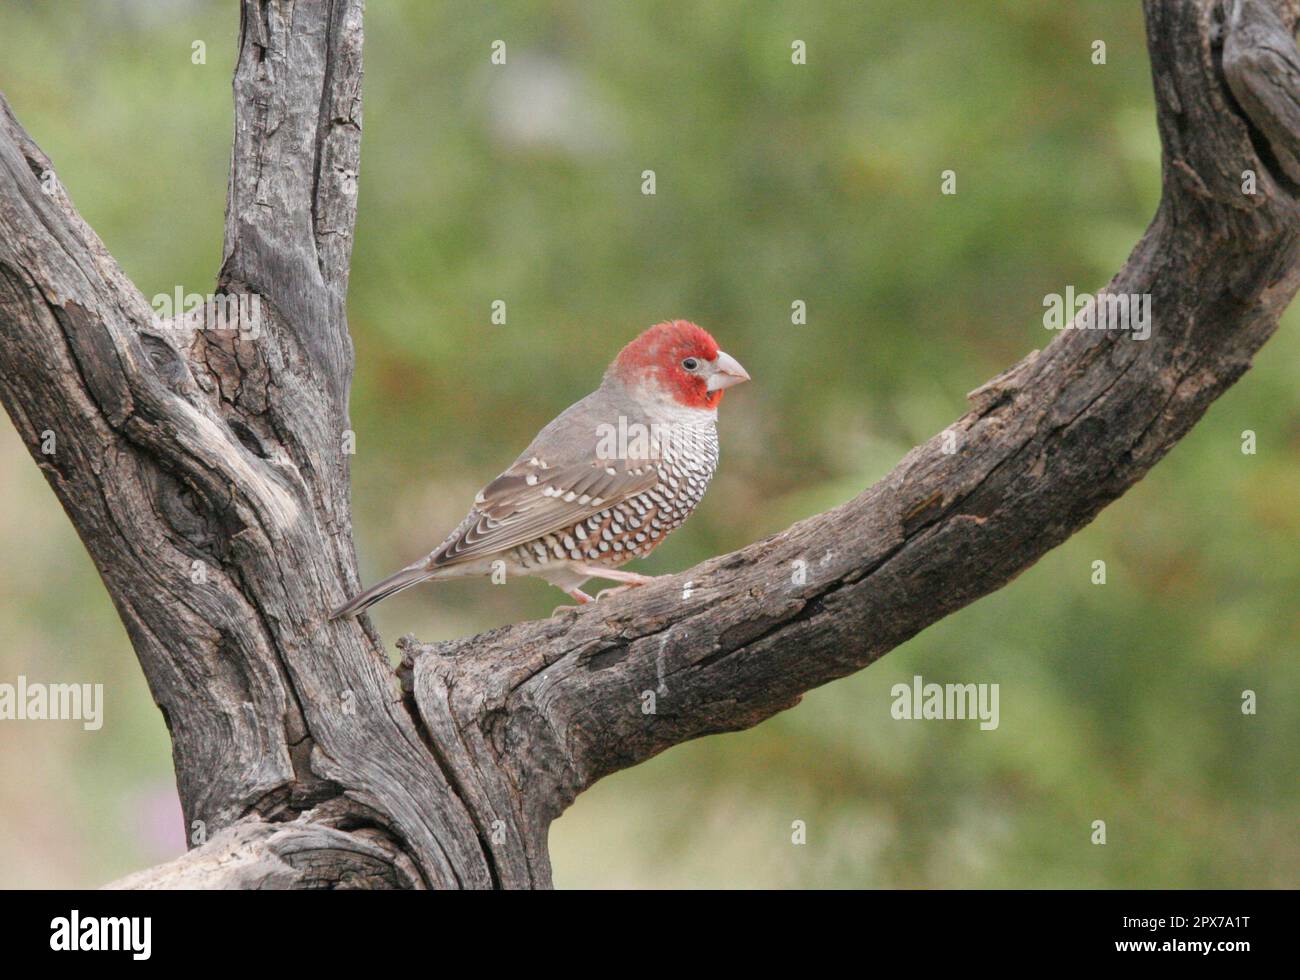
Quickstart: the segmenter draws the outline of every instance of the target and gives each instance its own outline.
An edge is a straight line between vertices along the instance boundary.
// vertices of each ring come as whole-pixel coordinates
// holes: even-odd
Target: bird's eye
[[[682,361],[682,367],[688,371],[693,371],[697,369],[698,365],[698,360],[692,357],[688,357]]]

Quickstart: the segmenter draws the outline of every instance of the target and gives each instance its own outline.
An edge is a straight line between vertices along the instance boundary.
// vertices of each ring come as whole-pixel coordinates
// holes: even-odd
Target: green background
[[[387,3],[368,10],[362,172],[349,315],[356,346],[354,499],[363,577],[369,582],[429,550],[544,422],[592,388],[617,348],[656,319],[690,317],[710,329],[755,377],[722,405],[722,469],[697,513],[642,569],[668,572],[743,545],[853,496],[965,410],[965,393],[1052,337],[1040,324],[1045,294],[1104,285],[1141,234],[1159,196],[1159,156],[1140,10],[1135,2],[1019,2]],[[1141,484],[1010,586],[937,624],[863,673],[825,688],[753,731],[692,742],[598,784],[555,825],[551,837],[557,886],[1293,887],[1300,878],[1300,673],[1295,662],[1300,565],[1300,348],[1293,311],[1250,372]],[[0,86],[85,216],[144,293],[211,290],[220,257],[237,15],[232,3],[44,3],[0,9]],[[93,886],[177,853],[181,830],[165,729],[93,566],[6,418],[0,428],[0,679],[105,683],[106,724],[92,735],[73,722],[0,722],[0,886]],[[407,631],[430,641],[546,614],[565,597],[537,581],[428,585],[383,604],[374,616],[389,645]],[[936,682],[999,683],[1001,727],[982,733],[974,722],[890,720],[890,687],[917,674]],[[493,40],[507,41],[507,66],[488,64]],[[957,171],[957,195],[939,194],[940,172]],[[640,194],[642,170],[656,170],[657,195]],[[791,65],[792,40],[806,41],[808,64]],[[1107,562],[1108,584],[1091,585],[1091,562]],[[791,325],[792,301],[807,302],[808,324]],[[1091,844],[1092,821],[1106,820],[1108,844]],[[505,326],[488,319],[495,299],[509,304]],[[1258,715],[1241,713],[1245,689],[1258,692]],[[790,843],[793,821],[807,823],[807,845]],[[1107,64],[1092,64],[1093,41],[1106,41]],[[1240,451],[1246,429],[1257,433],[1257,455]],[[206,43],[206,64],[191,63],[193,41]]]

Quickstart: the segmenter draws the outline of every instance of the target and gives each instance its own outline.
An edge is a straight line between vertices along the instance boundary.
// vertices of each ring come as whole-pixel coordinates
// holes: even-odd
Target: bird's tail
[[[331,620],[354,617],[367,608],[394,594],[428,579],[434,575],[434,571],[425,567],[410,566],[382,580],[333,610],[330,615]]]

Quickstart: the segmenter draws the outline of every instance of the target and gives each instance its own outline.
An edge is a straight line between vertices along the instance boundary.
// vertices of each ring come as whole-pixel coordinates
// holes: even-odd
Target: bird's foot
[[[579,588],[575,588],[570,590],[565,590],[567,594],[577,602],[577,605],[564,605],[556,607],[550,615],[555,616],[562,612],[569,611],[578,611],[581,607],[594,601],[593,597],[583,591]]]
[[[609,569],[602,573],[605,577],[624,582],[624,584],[605,589],[598,592],[596,597],[598,601],[606,597],[620,594],[634,588],[649,584],[660,578],[665,578],[669,576],[649,576],[628,572],[617,572],[617,578]]]
[[[650,576],[614,568],[610,568],[593,565],[575,565],[575,570],[591,576],[621,583],[631,586],[638,586],[648,584],[663,576]],[[603,590],[607,592],[614,590]]]
[[[623,582],[627,587],[636,587],[650,584],[661,578],[666,578],[671,576],[656,576],[646,575],[630,572],[618,572],[617,576],[611,574],[607,571],[605,576],[615,581]]]

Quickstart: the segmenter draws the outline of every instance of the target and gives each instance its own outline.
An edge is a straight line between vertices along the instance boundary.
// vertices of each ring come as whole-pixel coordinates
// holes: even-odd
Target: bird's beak
[[[750,376],[737,360],[724,352],[719,352],[713,363],[713,371],[707,382],[707,390],[711,392],[727,388],[750,380]]]

